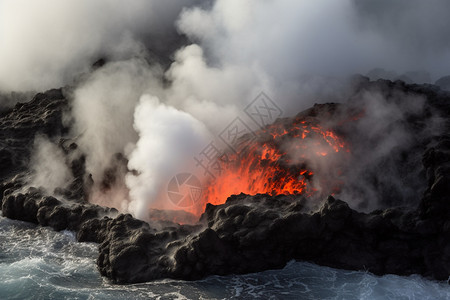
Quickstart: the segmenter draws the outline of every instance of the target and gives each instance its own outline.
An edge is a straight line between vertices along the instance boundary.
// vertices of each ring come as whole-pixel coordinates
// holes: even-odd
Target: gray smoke
[[[33,147],[34,147],[30,163],[31,173],[28,184],[31,186],[44,188],[45,192],[50,195],[54,195],[55,189],[58,188],[65,188],[73,179],[72,174],[66,163],[66,157],[61,148],[60,148],[44,136],[36,136]]]
[[[356,20],[355,26],[359,27],[362,34],[368,35],[382,42],[375,49],[379,51],[376,57],[377,64],[373,66],[394,70],[400,73],[408,71],[419,70],[430,72],[433,81],[449,73],[450,40],[446,37],[450,36],[450,5],[449,1],[433,0],[429,1],[411,0],[398,0],[394,1],[384,0],[379,1],[361,0],[353,0],[353,6],[355,10]]]

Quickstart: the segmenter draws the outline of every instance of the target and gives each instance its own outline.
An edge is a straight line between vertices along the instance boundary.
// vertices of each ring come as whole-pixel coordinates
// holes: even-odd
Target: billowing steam
[[[145,218],[148,205],[158,198],[168,179],[207,144],[211,136],[216,136],[261,91],[268,92],[283,110],[293,114],[321,99],[328,101],[342,100],[346,93],[343,77],[357,72],[365,74],[376,66],[402,74],[408,71],[427,70],[430,78],[419,81],[436,80],[450,68],[450,43],[447,38],[450,30],[449,5],[447,1],[376,1],[306,1],[282,0],[278,1],[236,0],[120,1],[116,0],[76,1],[39,0],[35,1],[0,0],[0,92],[39,90],[69,84],[74,86],[71,115],[67,118],[74,124],[71,134],[86,156],[86,167],[94,181],[92,201],[103,203],[101,183],[114,155],[121,152],[128,160],[128,174],[121,174],[127,180],[110,204],[132,212],[140,218]],[[375,95],[361,95],[368,100],[371,115],[363,125],[368,133],[377,137],[377,142],[369,157],[362,158],[364,151],[357,153],[360,170],[356,170],[354,177],[345,179],[357,186],[368,186],[358,176],[364,169],[373,167],[379,157],[398,147],[407,147],[412,136],[400,126],[401,114],[382,101],[370,101]],[[36,171],[48,170],[64,179],[65,173],[51,166],[35,164]],[[35,154],[51,151],[58,157],[58,150],[41,141]],[[106,58],[106,65],[95,70],[90,67],[98,58]],[[375,122],[377,116],[390,120],[384,125]],[[46,188],[51,189],[61,183],[51,181]],[[413,109],[420,109],[420,101],[416,101]],[[350,196],[354,188],[342,192]],[[393,170],[382,170],[387,174]]]
[[[425,2],[417,0],[409,1],[343,1],[337,2],[328,0],[314,1],[212,1],[177,0],[169,2],[136,0],[126,4],[118,0],[74,1],[39,0],[31,2],[20,0],[1,0],[0,5],[0,87],[2,91],[40,90],[68,83],[76,74],[87,70],[92,62],[100,56],[107,56],[113,59],[139,55],[149,49],[152,53],[163,54],[166,59],[174,54],[163,50],[174,51],[183,40],[176,34],[176,30],[186,35],[205,50],[209,63],[222,70],[229,66],[238,66],[249,68],[255,76],[268,75],[270,80],[283,85],[282,92],[298,74],[317,73],[328,75],[359,72],[364,73],[376,67],[390,69],[399,73],[424,69],[431,73],[433,80],[445,74],[449,68],[449,33],[448,2],[436,0]]]
[[[158,85],[157,70],[149,67],[145,60],[139,59],[133,59],[124,61],[112,62],[92,74],[75,90],[72,111],[72,115],[74,119],[74,135],[80,135],[78,141],[84,153],[88,153],[87,162],[88,171],[93,175],[94,182],[101,180],[102,173],[109,162],[110,157],[116,153],[122,153],[138,141],[138,136],[133,127],[135,109],[142,94],[147,92],[153,87]]]
[[[139,218],[144,219],[148,217],[148,208],[151,203],[156,200],[161,192],[165,192],[166,183],[201,149],[200,147],[208,141],[208,133],[206,127],[200,122],[187,113],[161,103],[158,98],[147,95],[143,95],[134,115],[135,121],[134,126],[140,137],[136,147],[130,155],[128,167],[136,172],[127,175],[127,184],[130,189],[131,202],[129,209]]]

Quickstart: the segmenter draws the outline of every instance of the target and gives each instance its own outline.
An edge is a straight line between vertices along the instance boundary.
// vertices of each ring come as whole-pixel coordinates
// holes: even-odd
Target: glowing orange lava
[[[223,204],[230,195],[242,193],[253,195],[260,193],[266,193],[271,195],[284,194],[303,194],[307,196],[312,195],[316,190],[311,183],[314,173],[308,167],[308,163],[313,156],[323,159],[333,153],[343,151],[348,152],[346,145],[340,137],[332,131],[321,127],[315,119],[311,120],[297,120],[287,125],[280,122],[271,125],[255,133],[257,138],[251,139],[247,136],[242,137],[237,146],[237,153],[228,154],[221,159],[223,169],[220,175],[206,187],[203,194],[205,203]]]

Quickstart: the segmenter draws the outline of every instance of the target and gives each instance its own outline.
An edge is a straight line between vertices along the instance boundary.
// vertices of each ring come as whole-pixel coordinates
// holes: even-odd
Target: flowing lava
[[[295,119],[293,123],[285,124],[281,121],[273,124],[255,133],[256,136],[245,135],[239,139],[236,153],[224,155],[221,159],[222,173],[204,189],[204,203],[221,204],[232,194],[246,193],[252,195],[259,193],[266,193],[271,195],[284,194],[302,194],[309,197],[317,191],[312,182],[314,172],[307,167],[314,161],[328,157],[340,152],[349,152],[342,139],[332,131],[322,128],[317,119]]]

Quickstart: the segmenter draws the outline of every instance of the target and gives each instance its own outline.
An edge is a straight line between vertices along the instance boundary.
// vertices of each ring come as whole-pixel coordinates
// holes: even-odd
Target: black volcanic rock
[[[434,221],[420,218],[417,211],[392,210],[378,211],[369,214],[359,213],[349,208],[345,202],[329,197],[318,211],[313,213],[301,210],[302,197],[273,197],[266,195],[249,196],[243,194],[229,198],[225,204],[216,206],[209,205],[201,219],[208,224],[206,228],[197,228],[182,226],[156,231],[145,223],[136,221],[130,216],[122,216],[116,219],[99,221],[107,223],[99,228],[111,228],[100,247],[99,268],[102,274],[120,283],[144,281],[167,277],[193,280],[212,274],[230,274],[254,272],[274,268],[281,268],[291,259],[308,260],[319,264],[348,269],[364,269],[377,274],[391,273],[405,275],[417,273],[443,280],[447,279],[449,273],[448,256],[448,240],[438,231],[432,231]],[[135,262],[126,265],[126,261]]]
[[[62,115],[64,111],[68,109],[68,103],[63,94],[62,89],[54,89],[46,92],[37,94],[30,102],[24,103],[17,103],[13,109],[3,115],[0,119],[0,179],[6,180],[21,171],[27,170],[30,154],[30,150],[36,134],[42,134],[50,137],[63,135],[67,130],[63,124]]]
[[[380,68],[376,68],[371,70],[367,73],[367,77],[368,77],[372,80],[380,80],[378,79],[397,81],[395,80],[400,80],[408,84],[417,83],[431,83],[431,75],[427,72],[423,70],[408,71],[400,75],[393,71]]]
[[[401,164],[410,161],[411,152],[422,158],[424,195],[416,197],[421,200],[406,207],[395,206],[393,200],[386,201],[391,207],[367,213],[356,211],[345,202],[330,196],[314,209],[309,200],[300,195],[284,196],[271,196],[263,194],[252,196],[242,194],[229,197],[223,205],[207,205],[197,225],[181,225],[167,221],[144,222],[111,209],[82,202],[89,190],[83,183],[89,176],[84,169],[84,154],[80,152],[75,142],[66,137],[67,130],[63,125],[61,117],[68,104],[61,90],[53,90],[35,96],[31,102],[18,105],[0,118],[0,159],[2,163],[0,191],[3,196],[1,203],[3,216],[52,227],[56,230],[68,229],[76,232],[78,241],[99,243],[98,267],[101,274],[117,283],[132,283],[164,278],[177,278],[192,280],[215,274],[233,274],[253,272],[282,267],[291,259],[304,260],[339,268],[370,271],[376,274],[420,274],[444,281],[450,276],[450,143],[450,95],[431,85],[409,85],[399,81],[394,82],[383,80],[371,82],[366,78],[355,78],[354,93],[346,104],[321,104],[297,115],[296,118],[332,119],[341,116],[357,114],[362,94],[376,90],[393,105],[398,105],[395,95],[401,92],[426,99],[423,111],[409,113],[392,126],[405,126],[422,133],[428,119],[437,114],[442,121],[443,129],[414,140],[414,146],[406,151],[392,152],[384,163]],[[35,188],[23,190],[23,178],[26,174],[30,146],[37,133],[62,138],[60,146],[68,156],[77,156],[70,167],[77,181],[66,191],[60,191],[61,197],[52,197]],[[124,158],[119,155],[110,169],[105,172],[103,187],[108,190],[123,172]],[[356,129],[349,126],[341,129],[343,133]],[[289,117],[276,122],[290,122]],[[380,191],[389,188],[380,184]],[[405,166],[404,175],[410,171]]]
[[[448,91],[450,91],[450,75],[446,76],[444,76],[438,79],[435,83],[435,85],[439,86],[442,89]]]
[[[85,169],[86,159],[86,155],[79,150],[78,146],[75,142],[70,139],[61,138],[59,142],[58,146],[63,150],[66,156],[71,158],[66,162],[72,174],[73,179],[68,186],[63,188],[59,187],[53,192],[57,195],[62,196],[66,199],[76,201],[87,201],[91,188],[93,184],[90,174],[87,174]]]
[[[16,219],[30,222],[44,226],[49,226],[57,230],[69,229],[77,232],[85,222],[92,219],[96,219],[103,216],[108,215],[112,216],[117,215],[117,210],[89,204],[84,205],[62,201],[50,196],[44,196],[41,191],[34,189],[30,189],[25,193],[10,194],[3,197],[2,206],[2,212],[4,216],[12,219]]]

